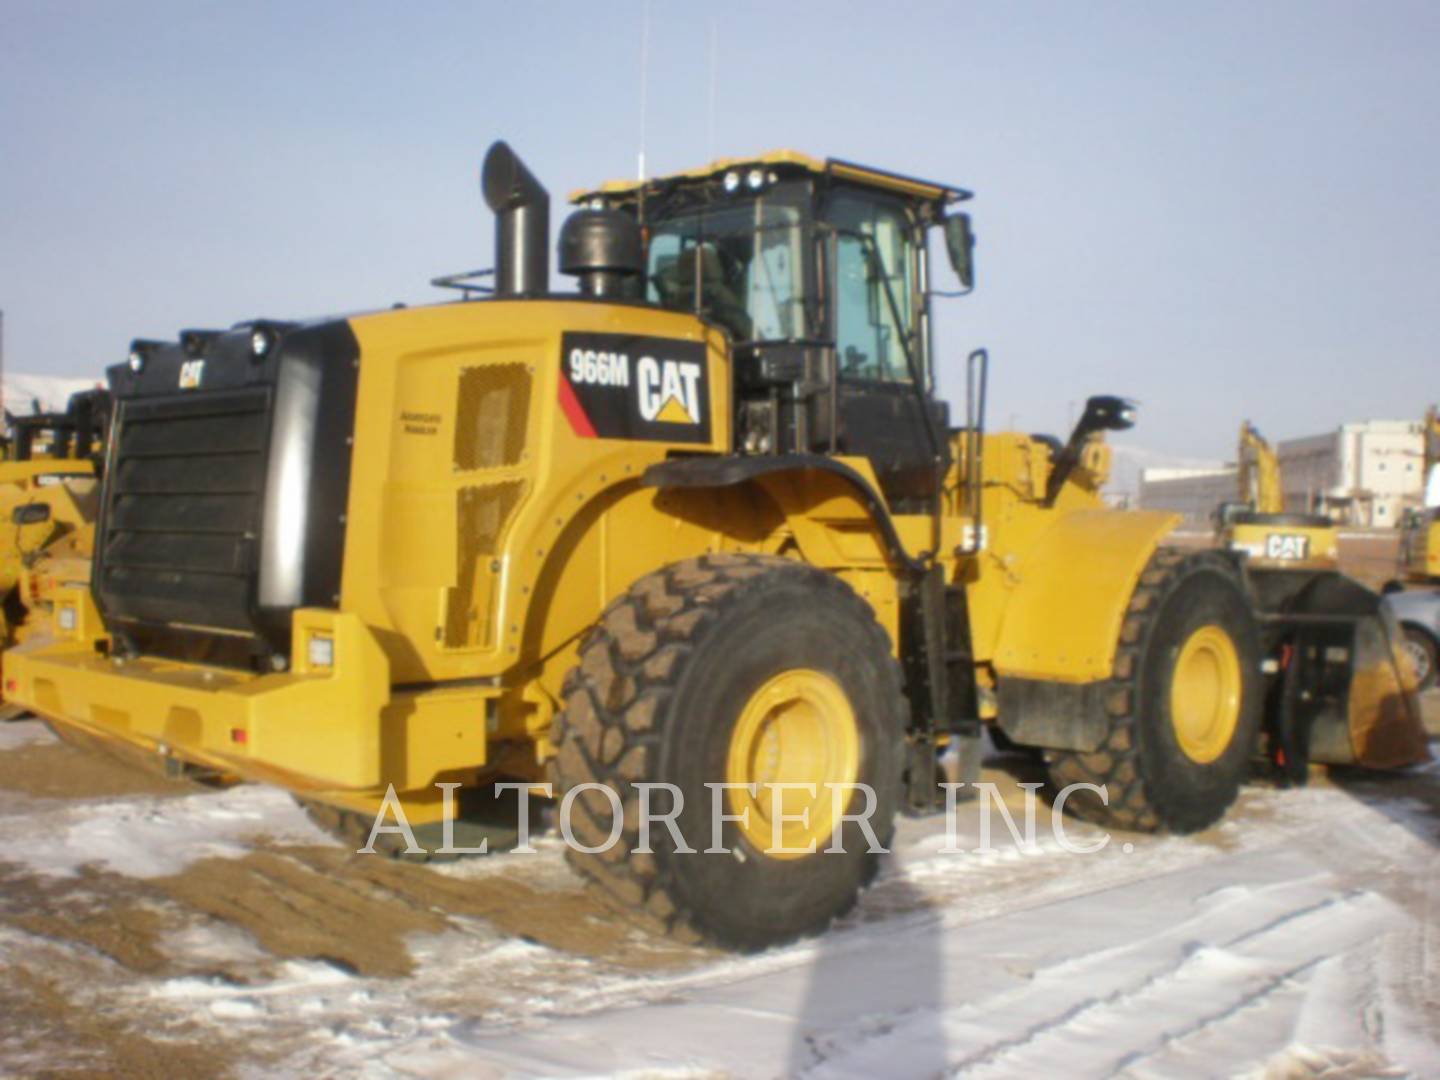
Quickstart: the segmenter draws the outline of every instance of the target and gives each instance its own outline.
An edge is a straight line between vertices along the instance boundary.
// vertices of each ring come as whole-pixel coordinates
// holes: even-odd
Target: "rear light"
[[[320,668],[334,668],[334,637],[316,634],[309,637],[307,647],[307,658],[309,667],[313,669]]]
[[[269,353],[274,343],[274,336],[271,331],[260,326],[252,331],[250,339],[250,346],[252,357],[256,360],[261,360]]]

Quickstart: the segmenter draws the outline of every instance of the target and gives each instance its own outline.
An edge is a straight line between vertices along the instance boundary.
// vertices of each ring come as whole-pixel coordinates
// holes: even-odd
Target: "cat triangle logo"
[[[655,418],[657,422],[672,423],[694,424],[698,421],[690,414],[676,397],[670,397]]]
[[[700,389],[703,370],[700,363],[667,359],[662,361],[650,356],[643,356],[636,365],[637,403],[641,417],[647,422],[673,424],[698,425],[701,421]]]

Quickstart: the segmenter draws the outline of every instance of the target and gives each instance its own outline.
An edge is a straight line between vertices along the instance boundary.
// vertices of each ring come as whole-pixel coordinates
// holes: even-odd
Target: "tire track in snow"
[[[1305,980],[1324,959],[1366,940],[1393,910],[1374,894],[1354,894],[1297,908],[1218,944],[1187,949],[1180,963],[1102,996],[1085,1000],[978,1059],[966,1059],[956,1069],[974,1077],[1007,1076],[1069,1064],[1072,1070],[1093,1064],[1095,1076],[1126,1071],[1184,1039],[1224,1026],[1245,1010],[1259,1006],[1293,980]],[[1055,986],[1037,988],[1042,995],[1055,997]],[[1097,1056],[1096,1047],[1116,1047]]]
[[[955,1073],[968,1076],[1057,1075],[1107,1075],[1140,1065],[1195,1036],[1213,1032],[1306,980],[1314,968],[1329,957],[1366,940],[1395,910],[1375,894],[1357,893],[1339,898],[1323,896],[1321,881],[1288,882],[1265,890],[1225,890],[1186,921],[1121,946],[1069,957],[1039,971],[1023,988],[974,1001],[933,1016],[900,1017],[887,1036],[861,1040],[846,1051],[832,1046],[818,1072],[826,1076],[873,1076],[898,1049],[917,1037],[941,1037],[948,1048],[967,1048],[963,1054],[949,1054]],[[1252,1041],[1243,1060],[1254,1061]]]

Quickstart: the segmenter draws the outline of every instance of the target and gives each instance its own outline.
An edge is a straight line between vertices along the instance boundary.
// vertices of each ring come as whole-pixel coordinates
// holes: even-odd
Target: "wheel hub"
[[[1209,764],[1221,757],[1232,741],[1240,716],[1242,680],[1237,650],[1229,635],[1217,625],[1207,625],[1198,629],[1185,641],[1176,659],[1172,679],[1170,710],[1177,743],[1184,754],[1197,764]]]
[[[860,741],[854,712],[843,689],[831,676],[809,669],[797,669],[780,674],[763,684],[744,705],[732,733],[727,759],[727,783],[756,786],[754,793],[732,788],[727,791],[730,813],[744,816],[736,825],[752,846],[774,858],[797,858],[827,842],[835,824],[834,785],[854,784],[859,771]],[[776,789],[775,784],[807,785]],[[842,808],[849,798],[841,797]]]

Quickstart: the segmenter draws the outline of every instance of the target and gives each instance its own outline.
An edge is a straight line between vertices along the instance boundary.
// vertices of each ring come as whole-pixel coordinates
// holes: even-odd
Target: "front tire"
[[[557,795],[595,784],[610,789],[622,809],[621,840],[607,851],[587,853],[569,845],[570,863],[613,900],[668,936],[743,950],[760,949],[820,931],[853,904],[876,870],[878,857],[857,822],[835,820],[829,785],[867,785],[877,800],[869,823],[882,847],[890,842],[899,786],[907,708],[890,642],[868,605],[837,577],[805,564],[770,556],[731,554],[690,559],[646,576],[612,604],[582,644],[579,664],[567,677],[564,708],[555,721]],[[650,853],[637,851],[642,783],[672,783],[684,801],[676,820],[687,854],[664,825],[650,826]],[[572,798],[569,821],[576,840],[588,847],[600,847],[611,833],[612,800],[593,785]],[[785,813],[807,815],[804,824],[776,820],[774,791],[766,783],[815,783],[815,798],[800,789],[782,792]],[[745,814],[748,823],[718,822],[722,852],[706,852],[714,846],[717,800],[727,814]],[[840,786],[845,813],[863,812],[865,792]],[[665,792],[652,789],[651,816],[672,810]],[[720,783],[757,783],[757,795],[708,787]]]
[[[1257,746],[1262,716],[1261,653],[1258,627],[1235,568],[1220,555],[1161,548],[1154,554],[1135,589],[1119,636],[1110,687],[1105,696],[1107,732],[1101,746],[1093,752],[1054,751],[1051,760],[1051,781],[1058,790],[1075,783],[1097,784],[1107,792],[1108,802],[1089,790],[1077,789],[1066,804],[1081,816],[1103,824],[1140,831],[1194,832],[1219,821],[1238,794]]]

